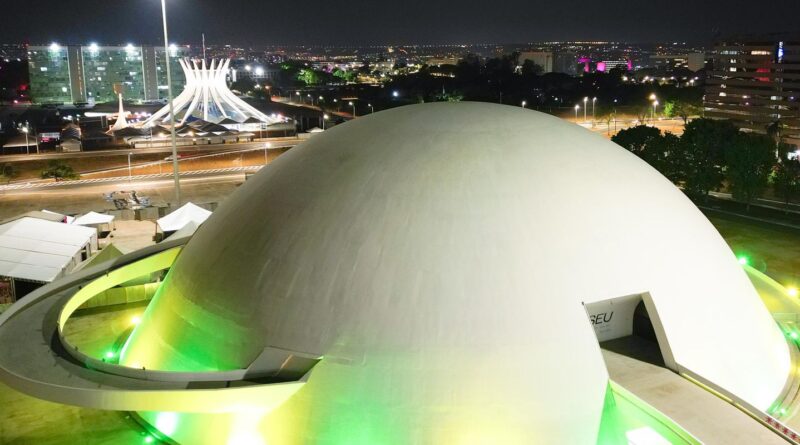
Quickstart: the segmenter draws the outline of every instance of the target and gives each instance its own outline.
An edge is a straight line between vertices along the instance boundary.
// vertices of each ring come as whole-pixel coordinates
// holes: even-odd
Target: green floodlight
[[[145,437],[145,443],[152,443],[154,442],[154,438],[151,436],[149,435]]]
[[[748,265],[750,261],[748,257],[744,255],[740,255],[739,257],[738,255],[738,261],[740,265]]]
[[[115,355],[113,351],[109,351],[105,353],[105,357],[111,359],[109,358],[113,358]]]
[[[798,339],[798,333],[793,331],[788,335],[793,339]]]

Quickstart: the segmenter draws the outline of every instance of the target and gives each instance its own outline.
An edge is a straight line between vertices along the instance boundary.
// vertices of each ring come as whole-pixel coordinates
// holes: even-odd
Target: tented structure
[[[80,216],[76,218],[71,223],[75,225],[92,226],[96,226],[104,224],[109,224],[113,222],[116,216],[111,215],[98,213],[93,211],[91,211],[88,213]]]
[[[157,220],[157,225],[160,230],[165,233],[175,232],[183,228],[188,224],[192,223],[198,226],[204,222],[213,213],[192,203],[188,203],[171,213]]]
[[[30,283],[46,283],[60,277],[88,258],[97,248],[96,229],[66,224],[32,217],[23,217],[0,225],[0,276]],[[23,296],[26,292],[17,292],[16,298]]]
[[[184,71],[187,82],[184,91],[174,99],[173,104],[176,122],[179,126],[184,124],[193,116],[211,122],[218,122],[228,119],[241,122],[251,119],[259,123],[267,124],[280,123],[281,119],[266,115],[236,96],[228,87],[226,83],[226,75],[229,69],[230,59],[212,60],[210,66],[204,60],[183,59],[179,61]],[[169,120],[170,107],[169,104],[141,124],[145,127],[154,126]]]
[[[114,134],[117,132],[129,127],[129,123],[127,122],[126,115],[127,114],[124,110],[123,99],[122,93],[118,94],[119,104],[119,108],[116,121],[114,125],[110,128],[109,133]]]

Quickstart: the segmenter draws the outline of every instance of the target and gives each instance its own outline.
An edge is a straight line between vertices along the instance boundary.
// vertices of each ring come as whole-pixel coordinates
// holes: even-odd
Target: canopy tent
[[[191,221],[184,226],[167,237],[169,240],[179,239],[192,236],[198,228],[200,226],[196,222]]]
[[[92,211],[90,212],[79,217],[73,220],[72,224],[76,225],[87,226],[92,226],[105,224],[109,224],[113,222],[116,216],[111,215],[103,214]]]
[[[171,213],[157,220],[158,227],[164,232],[174,232],[180,230],[188,224],[192,222],[199,226],[213,213],[192,203],[188,203]]]
[[[41,212],[46,214],[51,215],[58,217],[62,217],[61,218],[60,222],[68,224],[72,224],[74,222],[75,218],[71,216],[52,211],[43,208]],[[50,219],[48,218],[41,218],[44,219]]]
[[[96,246],[96,229],[64,224],[31,217],[24,217],[19,219],[0,225],[0,276],[38,282],[49,282],[57,278],[80,262],[82,251],[88,256]]]

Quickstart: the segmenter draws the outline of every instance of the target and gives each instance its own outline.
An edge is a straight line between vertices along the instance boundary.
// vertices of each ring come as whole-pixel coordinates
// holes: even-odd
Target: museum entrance
[[[584,305],[598,340],[599,344],[602,349],[624,355],[637,360],[662,367],[668,367],[667,362],[664,357],[664,350],[669,351],[668,345],[662,345],[659,336],[657,327],[660,323],[652,317],[646,301],[648,294],[636,294],[589,303]]]

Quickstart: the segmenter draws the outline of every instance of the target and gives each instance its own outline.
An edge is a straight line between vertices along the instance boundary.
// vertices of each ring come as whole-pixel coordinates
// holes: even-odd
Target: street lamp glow
[[[129,43],[128,43],[125,48],[126,51],[129,52],[133,52],[135,48],[133,44]]]
[[[264,73],[264,69],[261,67],[257,67],[255,71],[256,75],[258,76],[262,76]]]
[[[89,45],[89,50],[94,53],[95,52],[97,52],[99,48],[97,43],[94,43],[94,42]]]
[[[61,48],[59,44],[55,42],[53,42],[49,47],[50,51],[59,51]]]
[[[740,265],[748,265],[749,263],[749,259],[747,256],[741,255],[738,257],[738,261]]]
[[[249,72],[250,70],[251,72],[252,68],[250,65],[246,65],[245,68],[245,70]]]
[[[521,107],[524,108],[526,107],[527,103],[524,99],[521,103]]]
[[[395,98],[399,97],[399,92],[395,90],[395,91],[392,92],[392,96]]]
[[[649,97],[649,98],[651,101],[655,101],[657,99],[657,95],[656,97],[655,93],[652,93]]]
[[[787,295],[791,297],[797,297],[799,293],[800,293],[796,287],[788,287],[787,290]]]

